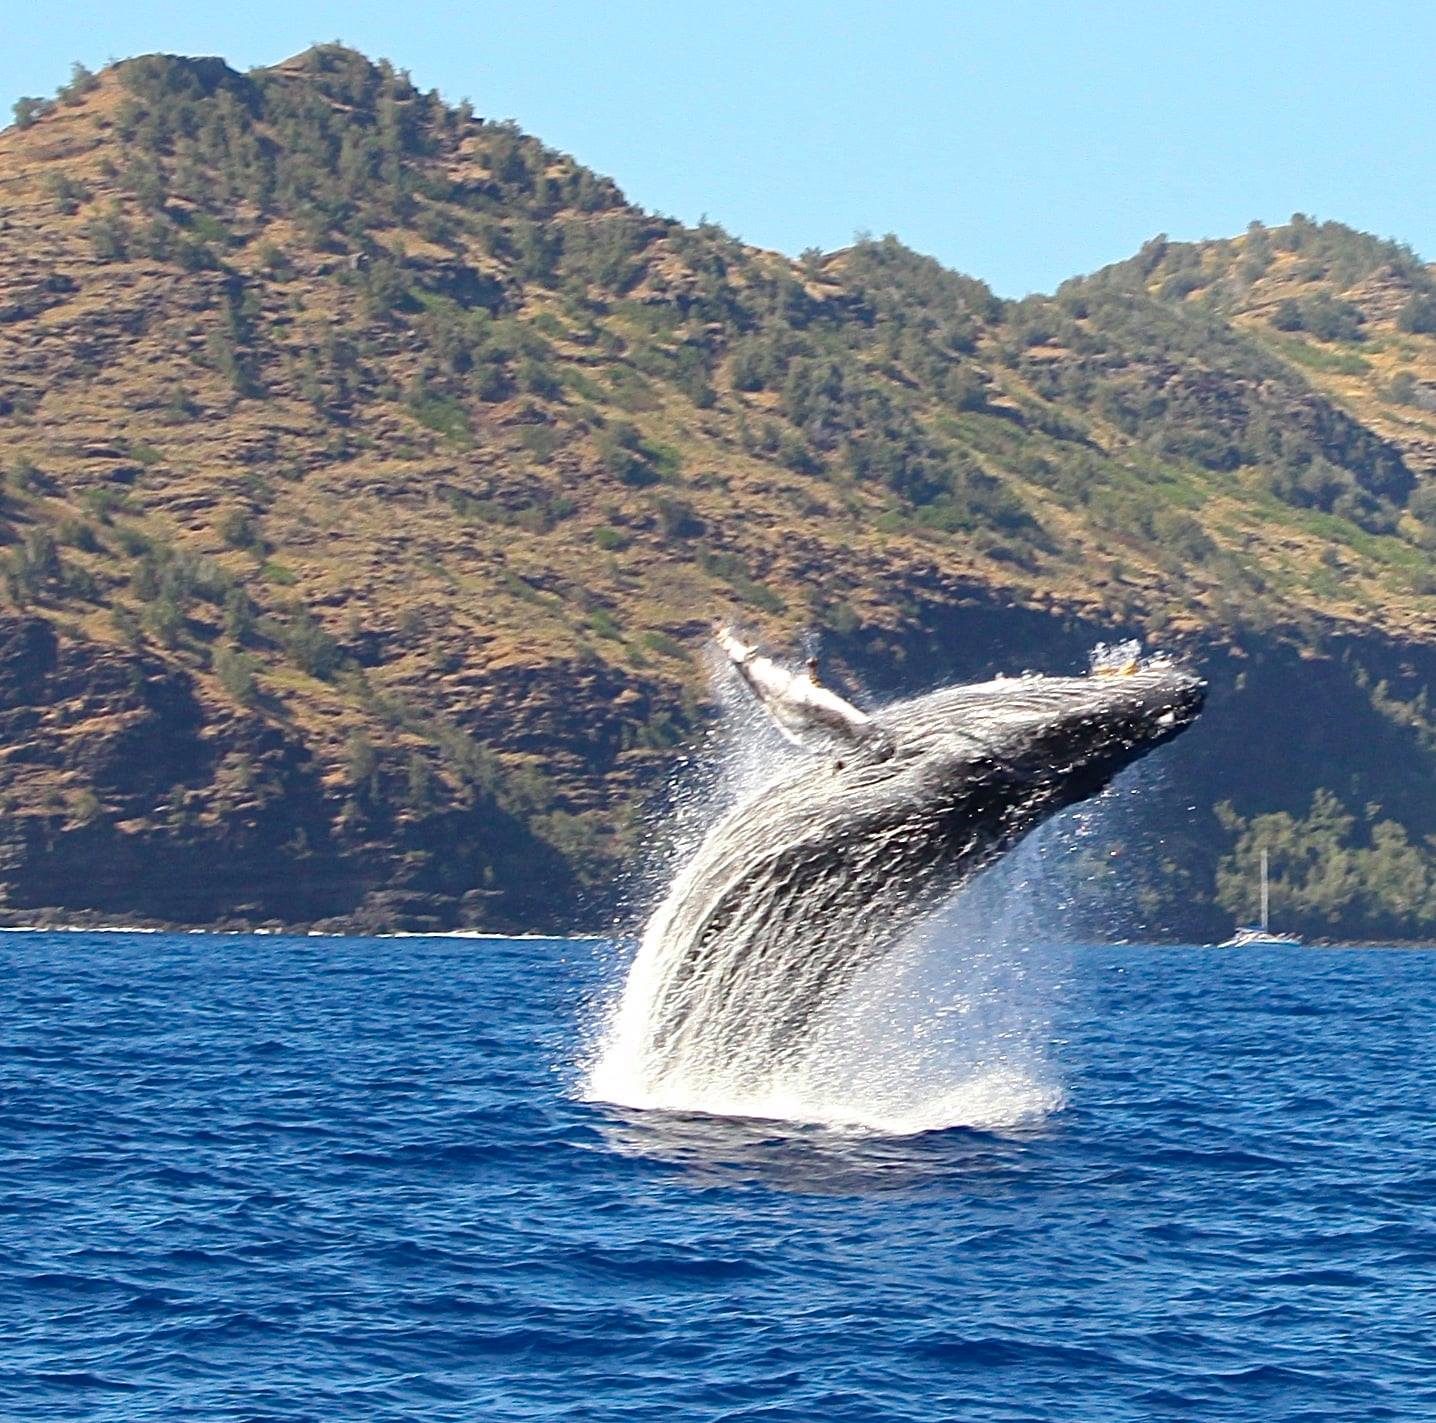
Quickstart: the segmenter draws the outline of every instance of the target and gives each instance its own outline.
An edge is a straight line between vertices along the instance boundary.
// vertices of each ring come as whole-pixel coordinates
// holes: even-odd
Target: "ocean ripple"
[[[615,966],[610,950],[571,941],[373,940],[0,933],[0,1413],[17,1421],[354,1420],[692,1420],[1145,1423],[1159,1419],[1265,1423],[1365,1423],[1436,1418],[1436,1112],[1436,954],[1372,951],[1227,954],[1175,949],[1086,949],[1055,954],[1045,979],[1053,1082],[1040,1102],[1015,1074],[984,1077],[981,1116],[963,1127],[888,1135],[858,1126],[622,1108],[582,1100],[580,1047]]]

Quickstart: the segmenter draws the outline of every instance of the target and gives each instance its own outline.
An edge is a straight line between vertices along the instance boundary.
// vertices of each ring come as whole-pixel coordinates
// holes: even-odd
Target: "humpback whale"
[[[947,688],[892,705],[855,725],[858,741],[880,735],[885,755],[857,755],[829,769],[791,763],[733,807],[705,836],[648,922],[610,1029],[608,1053],[622,1054],[629,1072],[658,1092],[675,1078],[743,1089],[800,1055],[822,1015],[847,985],[939,907],[949,895],[1049,816],[1101,791],[1123,767],[1184,731],[1202,710],[1204,683],[1164,661],[1124,666],[1118,675],[1029,676]]]

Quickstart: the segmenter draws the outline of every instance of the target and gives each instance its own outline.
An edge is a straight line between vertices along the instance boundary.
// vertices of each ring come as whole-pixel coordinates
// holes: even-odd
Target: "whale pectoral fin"
[[[756,699],[788,739],[813,752],[831,751],[835,742],[857,755],[881,761],[890,758],[895,748],[890,734],[871,717],[816,680],[811,673],[792,672],[740,639],[726,626],[717,627],[714,638]]]
[[[757,649],[753,646],[745,643],[726,625],[719,624],[715,627],[714,634],[715,639],[722,650],[736,666],[742,667],[751,659]]]

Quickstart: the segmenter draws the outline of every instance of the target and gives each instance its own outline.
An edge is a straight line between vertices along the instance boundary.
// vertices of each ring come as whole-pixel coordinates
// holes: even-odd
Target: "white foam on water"
[[[586,1095],[598,1100],[620,1101],[610,1094],[631,1078],[637,1064],[643,1056],[648,1028],[647,1005],[657,990],[662,971],[651,921],[640,945],[632,944],[632,924],[647,919],[695,856],[708,830],[739,800],[808,755],[787,742],[733,674],[727,660],[710,647],[708,671],[722,713],[707,730],[695,754],[680,761],[669,780],[663,813],[654,817],[638,842],[633,883],[624,897],[630,902],[611,936],[619,961],[595,1004],[585,1049]]]
[[[1062,952],[1049,944],[1053,903],[1047,857],[1064,853],[1063,836],[1055,826],[1044,829],[965,888],[945,909],[861,974],[817,1024],[801,1053],[773,1063],[769,1072],[734,1083],[717,1063],[688,1063],[654,1081],[645,1071],[642,1007],[662,968],[653,954],[636,958],[624,997],[632,1012],[615,1014],[585,1083],[587,1097],[632,1107],[800,1122],[885,1135],[907,1135],[953,1127],[1000,1131],[1035,1125],[1062,1106],[1063,1094],[1049,1054],[1051,990]]]
[[[54,934],[63,933],[86,934],[156,934],[169,932],[155,927],[141,926],[109,925],[101,926],[66,925],[13,925],[0,927],[0,933],[11,934]],[[203,931],[184,931],[188,932],[205,932]]]

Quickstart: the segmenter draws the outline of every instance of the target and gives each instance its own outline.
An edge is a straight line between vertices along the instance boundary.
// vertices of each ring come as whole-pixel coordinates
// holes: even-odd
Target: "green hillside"
[[[1135,632],[1196,660],[1214,680],[1212,713],[1169,760],[1183,814],[1160,846],[1136,825],[1125,869],[1148,930],[1207,934],[1244,909],[1258,844],[1272,847],[1276,909],[1310,932],[1408,936],[1436,932],[1436,720],[1425,691],[1436,664],[1436,289],[1432,271],[1402,247],[1307,218],[1216,243],[1150,243],[1132,260],[1017,304],[886,237],[794,260],[636,209],[613,184],[519,130],[416,90],[404,72],[331,45],[244,75],[215,60],[143,56],[22,105],[0,143],[0,448],[6,608],[0,611],[0,868],[5,916],[415,927],[567,927],[603,919],[617,872],[640,850],[643,803],[712,713],[701,644],[719,614],[780,645],[815,629],[835,665],[888,692],[991,670],[1077,666],[1095,639]]]

